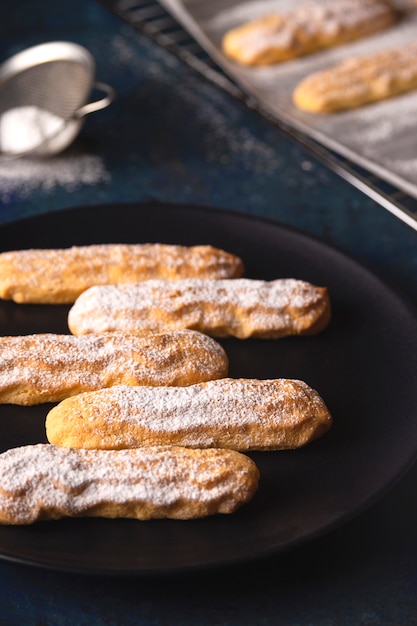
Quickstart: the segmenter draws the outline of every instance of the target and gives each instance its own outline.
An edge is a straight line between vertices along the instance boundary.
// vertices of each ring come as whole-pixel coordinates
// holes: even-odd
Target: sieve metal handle
[[[102,109],[107,107],[114,100],[115,96],[115,92],[113,88],[109,85],[105,83],[100,82],[96,82],[93,87],[95,89],[104,92],[105,96],[102,98],[93,102],[85,104],[76,111],[74,115],[75,118],[80,118],[85,116],[91,113]]]

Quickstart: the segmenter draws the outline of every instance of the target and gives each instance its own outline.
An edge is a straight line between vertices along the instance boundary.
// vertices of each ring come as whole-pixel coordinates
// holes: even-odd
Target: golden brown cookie
[[[314,113],[329,113],[358,107],[402,94],[417,88],[417,44],[413,43],[399,48],[387,50],[372,55],[349,59],[329,69],[315,73],[305,78],[296,88],[293,95],[294,102],[298,108]]]
[[[274,380],[261,380],[225,378],[184,387],[139,387],[117,386],[104,390],[82,394],[64,400],[49,412],[46,419],[46,432],[49,443],[68,447],[118,449],[151,445],[176,445],[197,448],[227,448],[241,451],[291,449],[302,446],[326,433],[332,424],[331,415],[318,393],[302,381],[282,379]]]
[[[326,326],[330,318],[330,303],[326,287],[318,287],[304,281],[289,279],[280,279],[273,281],[242,279],[211,280],[187,279],[176,281],[153,280],[126,286],[99,286],[90,288],[79,297],[69,311],[68,320],[69,328],[74,335],[117,331],[123,329],[127,332],[137,333],[189,328],[217,337],[233,336],[242,339],[250,337],[267,338],[277,338],[292,335],[317,333]]]
[[[225,376],[228,371],[228,358],[222,347],[214,340],[201,333],[186,330],[146,335],[130,335],[122,333],[95,334],[79,337],[68,335],[42,334],[0,337],[0,403],[10,403],[26,405],[57,401],[82,392],[96,390],[117,384],[136,385],[186,385]]]
[[[29,524],[41,520],[88,516],[93,517],[150,519],[155,518],[190,519],[221,513],[230,514],[252,498],[258,487],[259,471],[254,462],[245,455],[228,450],[194,450],[177,447],[150,447],[120,451],[67,449],[44,444],[12,448],[0,455],[0,524]]]
[[[226,33],[222,42],[222,48],[225,55],[240,64],[251,66],[272,64],[307,55],[322,49],[337,46],[372,34],[388,27],[399,18],[393,3],[388,0],[322,0],[302,4],[285,14],[269,14],[235,28]]]
[[[242,275],[244,270],[242,260],[234,255],[211,246],[181,246],[180,245],[156,244],[104,244],[57,249],[33,249],[4,252],[0,254],[0,297],[20,303],[73,303],[78,295],[91,286],[99,284],[125,284],[154,278],[171,279],[194,277],[207,279],[220,278],[234,278]]]

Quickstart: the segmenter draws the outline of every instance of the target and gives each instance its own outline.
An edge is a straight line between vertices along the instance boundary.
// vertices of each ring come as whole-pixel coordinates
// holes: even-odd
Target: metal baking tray
[[[291,101],[292,90],[304,75],[333,64],[348,56],[364,54],[414,41],[417,33],[417,5],[411,0],[396,0],[403,15],[399,22],[389,29],[360,41],[272,67],[262,68],[245,68],[227,60],[220,50],[221,37],[228,28],[274,9],[283,11],[305,0],[252,0],[244,2],[232,0],[124,0],[103,0],[103,4],[143,34],[172,53],[209,80],[267,118],[285,134],[301,145],[328,167],[411,227],[417,230],[417,91],[360,109],[331,115],[320,116],[299,112]]]

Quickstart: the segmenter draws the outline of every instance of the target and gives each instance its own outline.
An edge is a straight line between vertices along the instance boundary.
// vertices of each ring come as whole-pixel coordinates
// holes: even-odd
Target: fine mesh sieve
[[[43,44],[27,49],[10,58],[0,66],[0,158],[15,158],[31,154],[51,155],[62,151],[75,139],[81,127],[84,117],[88,114],[108,106],[114,98],[114,90],[108,85],[95,81],[95,63],[91,54],[80,45],[68,42],[57,41]],[[88,102],[93,89],[103,93],[103,97],[93,102]]]

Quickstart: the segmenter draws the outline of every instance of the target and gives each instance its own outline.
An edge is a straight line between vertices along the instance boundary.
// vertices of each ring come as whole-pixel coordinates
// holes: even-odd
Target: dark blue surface
[[[207,205],[266,216],[318,236],[362,261],[417,305],[417,233],[333,174],[284,137],[266,121],[214,87],[163,50],[141,37],[94,1],[23,0],[14,6],[0,8],[0,61],[33,44],[62,39],[77,42],[87,47],[96,59],[98,79],[112,84],[119,96],[111,107],[88,118],[77,141],[66,153],[49,161],[19,161],[0,164],[0,221],[4,223],[30,215],[86,204],[153,200]],[[76,576],[0,562],[0,625],[13,625],[190,625],[341,626],[354,624],[392,626],[417,624],[417,471],[414,466],[391,492],[360,517],[316,542],[285,555],[227,571],[151,579],[118,579]]]

